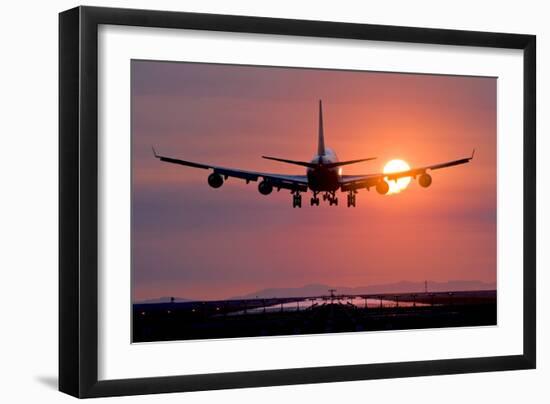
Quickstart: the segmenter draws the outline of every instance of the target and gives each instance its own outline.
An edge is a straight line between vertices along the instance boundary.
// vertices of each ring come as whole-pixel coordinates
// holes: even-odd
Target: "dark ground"
[[[429,294],[399,295],[399,302],[411,302],[413,298],[418,303],[422,302],[430,305],[411,307],[365,307],[360,304],[354,305],[341,303],[336,299],[326,298],[326,302],[300,311],[262,311],[251,313],[250,309],[277,304],[305,301],[305,298],[297,298],[239,301],[135,304],[133,308],[133,342],[224,338],[327,333],[452,327],[496,325],[497,315],[495,290],[481,292],[461,292]],[[395,298],[395,295],[383,295],[384,299]],[[245,306],[248,311],[243,313]]]

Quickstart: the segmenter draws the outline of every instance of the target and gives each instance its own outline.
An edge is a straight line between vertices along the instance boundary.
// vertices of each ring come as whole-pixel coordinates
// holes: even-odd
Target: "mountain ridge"
[[[356,287],[334,286],[318,283],[307,284],[301,287],[279,288],[270,288],[262,289],[252,293],[232,297],[227,300],[233,299],[268,298],[276,297],[280,298],[287,297],[295,297],[325,295],[329,295],[329,289],[335,289],[337,294],[362,294],[385,293],[403,293],[424,292],[425,288],[424,282],[404,281],[391,283]],[[444,282],[432,282],[428,281],[428,292],[457,291],[491,290],[496,288],[496,284],[473,280],[461,281],[455,280]]]
[[[161,296],[163,297],[153,298],[140,300],[133,302],[136,304],[141,304],[160,303],[167,303],[171,302],[171,300],[172,296]],[[174,296],[174,302],[185,302],[194,301],[194,299],[189,299],[185,298],[177,297]]]
[[[425,291],[425,282],[403,281],[390,283],[355,287],[339,286],[335,286],[319,283],[312,283],[299,287],[294,287],[266,288],[251,293],[229,297],[225,299],[193,299],[178,297],[174,297],[174,302],[185,302],[215,300],[235,300],[261,298],[284,298],[329,295],[329,289],[336,289],[335,295],[351,295],[385,293],[420,293]],[[452,280],[445,282],[438,282],[428,281],[428,292],[463,291],[488,290],[492,290],[496,289],[496,284],[484,282],[476,280]],[[133,302],[137,304],[164,303],[171,303],[171,296],[162,296],[162,297],[140,300]]]

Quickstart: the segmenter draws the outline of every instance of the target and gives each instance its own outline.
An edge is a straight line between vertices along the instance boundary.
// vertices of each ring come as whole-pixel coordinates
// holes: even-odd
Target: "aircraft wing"
[[[387,174],[381,173],[362,175],[343,175],[341,179],[341,189],[343,192],[365,188],[368,190],[371,187],[375,187],[379,182],[385,178],[388,180],[396,180],[400,178],[409,177],[415,178],[420,175],[424,174],[429,170],[435,170],[454,166],[468,163],[473,159],[475,150],[474,150],[470,157],[460,159],[416,168],[412,168],[409,170]]]
[[[270,182],[274,188],[295,190],[303,192],[307,191],[308,182],[306,175],[288,175],[267,173],[229,168],[206,164],[194,162],[163,156],[157,154],[153,147],[153,152],[155,157],[164,162],[202,169],[208,170],[212,170],[212,172],[220,175],[226,179],[230,177],[241,179],[246,181],[246,183],[251,181],[266,180]]]

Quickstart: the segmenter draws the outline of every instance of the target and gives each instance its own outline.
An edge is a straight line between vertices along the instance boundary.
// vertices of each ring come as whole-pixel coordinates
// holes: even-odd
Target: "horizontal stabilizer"
[[[312,163],[308,162],[291,160],[273,157],[267,156],[262,156],[262,158],[281,162],[291,164],[313,168],[317,167],[319,165]]]
[[[328,163],[316,163],[300,161],[291,160],[273,157],[267,156],[262,156],[262,158],[286,163],[291,164],[313,168],[317,168],[321,166],[327,168],[332,168],[347,165],[358,163],[372,160],[377,158],[375,157],[338,162]]]
[[[373,160],[377,158],[375,157],[370,157],[372,158],[367,158],[354,160],[342,161],[341,162],[329,163],[323,164],[323,166],[328,167],[336,167],[353,164],[363,162]]]

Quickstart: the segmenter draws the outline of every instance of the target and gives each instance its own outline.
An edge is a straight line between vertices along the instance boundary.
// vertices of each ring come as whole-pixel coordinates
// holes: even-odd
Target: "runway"
[[[135,304],[133,310],[133,342],[226,338],[330,333],[451,327],[496,325],[496,291],[454,291],[450,292],[391,294],[344,296],[333,295],[285,298],[170,303]]]

